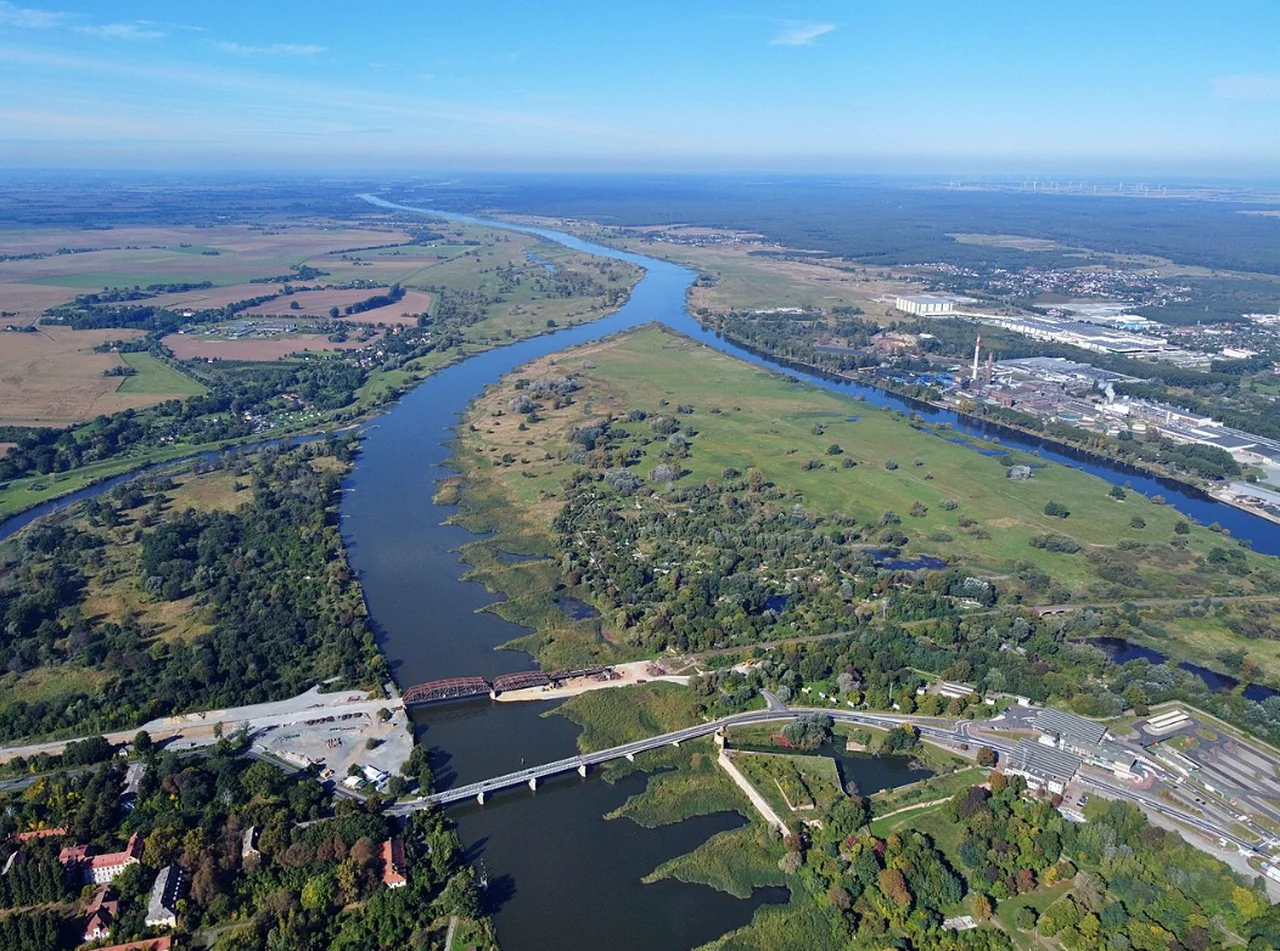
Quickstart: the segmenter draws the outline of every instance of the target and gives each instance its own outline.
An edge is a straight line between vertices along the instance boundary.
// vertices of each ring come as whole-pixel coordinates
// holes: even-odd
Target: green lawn
[[[204,385],[172,367],[151,353],[122,353],[120,358],[137,373],[123,378],[117,392],[163,394],[179,397],[202,395],[208,391]]]
[[[950,797],[959,791],[984,781],[986,776],[986,770],[975,766],[959,770],[954,773],[930,778],[919,782],[874,794],[871,799],[874,814],[883,815],[919,803],[925,803]]]
[[[733,754],[734,763],[752,785],[769,803],[780,816],[801,818],[819,815],[843,793],[836,764],[831,758],[809,755],[791,755],[779,753],[755,753],[739,751]]]
[[[995,916],[1004,927],[1019,951],[1031,951],[1039,946],[1032,935],[1019,931],[1015,923],[1016,912],[1022,907],[1031,907],[1038,915],[1071,889],[1074,881],[1063,881],[1047,887],[1039,887],[1029,894],[1017,896],[999,903],[996,908]]]

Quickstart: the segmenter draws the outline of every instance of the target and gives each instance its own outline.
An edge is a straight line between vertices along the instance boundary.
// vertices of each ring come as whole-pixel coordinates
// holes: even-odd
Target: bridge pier
[[[483,805],[485,802],[485,793],[481,790],[476,797],[478,804]]]
[[[635,758],[634,753],[626,753],[626,759],[631,762],[634,762]]]
[[[585,762],[578,766],[577,772],[582,778],[586,778],[588,774],[588,766]]]
[[[674,747],[679,748],[682,742],[678,739],[672,741],[671,745]]]
[[[528,785],[531,790],[536,791],[538,781],[536,776],[529,778]]]

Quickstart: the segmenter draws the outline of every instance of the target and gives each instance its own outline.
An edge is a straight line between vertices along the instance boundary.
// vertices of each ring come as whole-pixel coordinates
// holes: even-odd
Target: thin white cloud
[[[19,7],[7,0],[0,0],[0,26],[10,26],[27,29],[44,29],[59,26],[67,20],[67,14],[59,12],[30,8]]]
[[[218,42],[214,45],[222,51],[234,54],[250,56],[255,55],[272,55],[305,56],[317,55],[326,51],[327,47],[320,45],[312,44],[275,43],[265,46],[246,45],[230,42]]]
[[[135,23],[116,23],[103,25],[82,25],[74,28],[79,32],[109,39],[117,39],[131,41],[163,39],[167,34],[163,31],[144,27]]]
[[[1213,80],[1214,92],[1219,98],[1232,99],[1275,100],[1280,99],[1280,75],[1272,74],[1242,74],[1223,77]]]
[[[295,114],[302,103],[318,107],[327,115],[346,108],[363,116],[401,117],[418,121],[454,122],[464,126],[539,129],[563,133],[604,136],[619,140],[634,140],[641,134],[630,128],[589,120],[479,106],[475,104],[399,96],[325,82],[300,81],[277,75],[269,76],[227,68],[203,69],[185,64],[157,64],[98,58],[0,45],[0,61],[79,72],[131,77],[163,83],[193,85],[225,92],[244,93],[257,99],[285,103],[289,115]]]
[[[769,43],[775,46],[798,46],[811,45],[819,37],[836,29],[836,25],[831,23],[806,22],[802,21],[784,21],[780,30]]]

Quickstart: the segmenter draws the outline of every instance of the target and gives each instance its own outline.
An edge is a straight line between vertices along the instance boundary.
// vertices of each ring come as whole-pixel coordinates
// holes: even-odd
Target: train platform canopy
[[[1063,711],[1050,708],[1045,708],[1039,711],[1033,723],[1034,729],[1058,737],[1063,746],[1076,749],[1096,747],[1102,742],[1107,732],[1105,726],[1088,719]]]
[[[1046,787],[1052,792],[1061,793],[1080,768],[1081,762],[1080,758],[1069,753],[1028,740],[1021,740],[1002,764],[1006,772],[1024,776],[1030,786],[1037,788]]]

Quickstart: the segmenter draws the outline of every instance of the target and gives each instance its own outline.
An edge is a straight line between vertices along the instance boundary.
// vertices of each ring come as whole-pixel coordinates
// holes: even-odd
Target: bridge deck
[[[443,700],[456,699],[474,696],[487,695],[491,689],[490,685],[486,680],[476,677],[449,678],[413,686],[404,691],[401,698],[406,706]]]
[[[422,808],[429,804],[448,805],[553,776],[631,756],[653,749],[710,735],[724,727],[788,720],[818,712],[827,714],[835,721],[883,727],[909,722],[915,724],[923,735],[946,741],[959,742],[975,742],[959,727],[949,729],[928,718],[832,710],[789,709],[756,711],[731,716],[604,750],[573,756],[436,793],[426,799],[407,804],[407,808]],[[1012,746],[984,736],[981,742],[994,748],[999,752],[1007,752]]]

